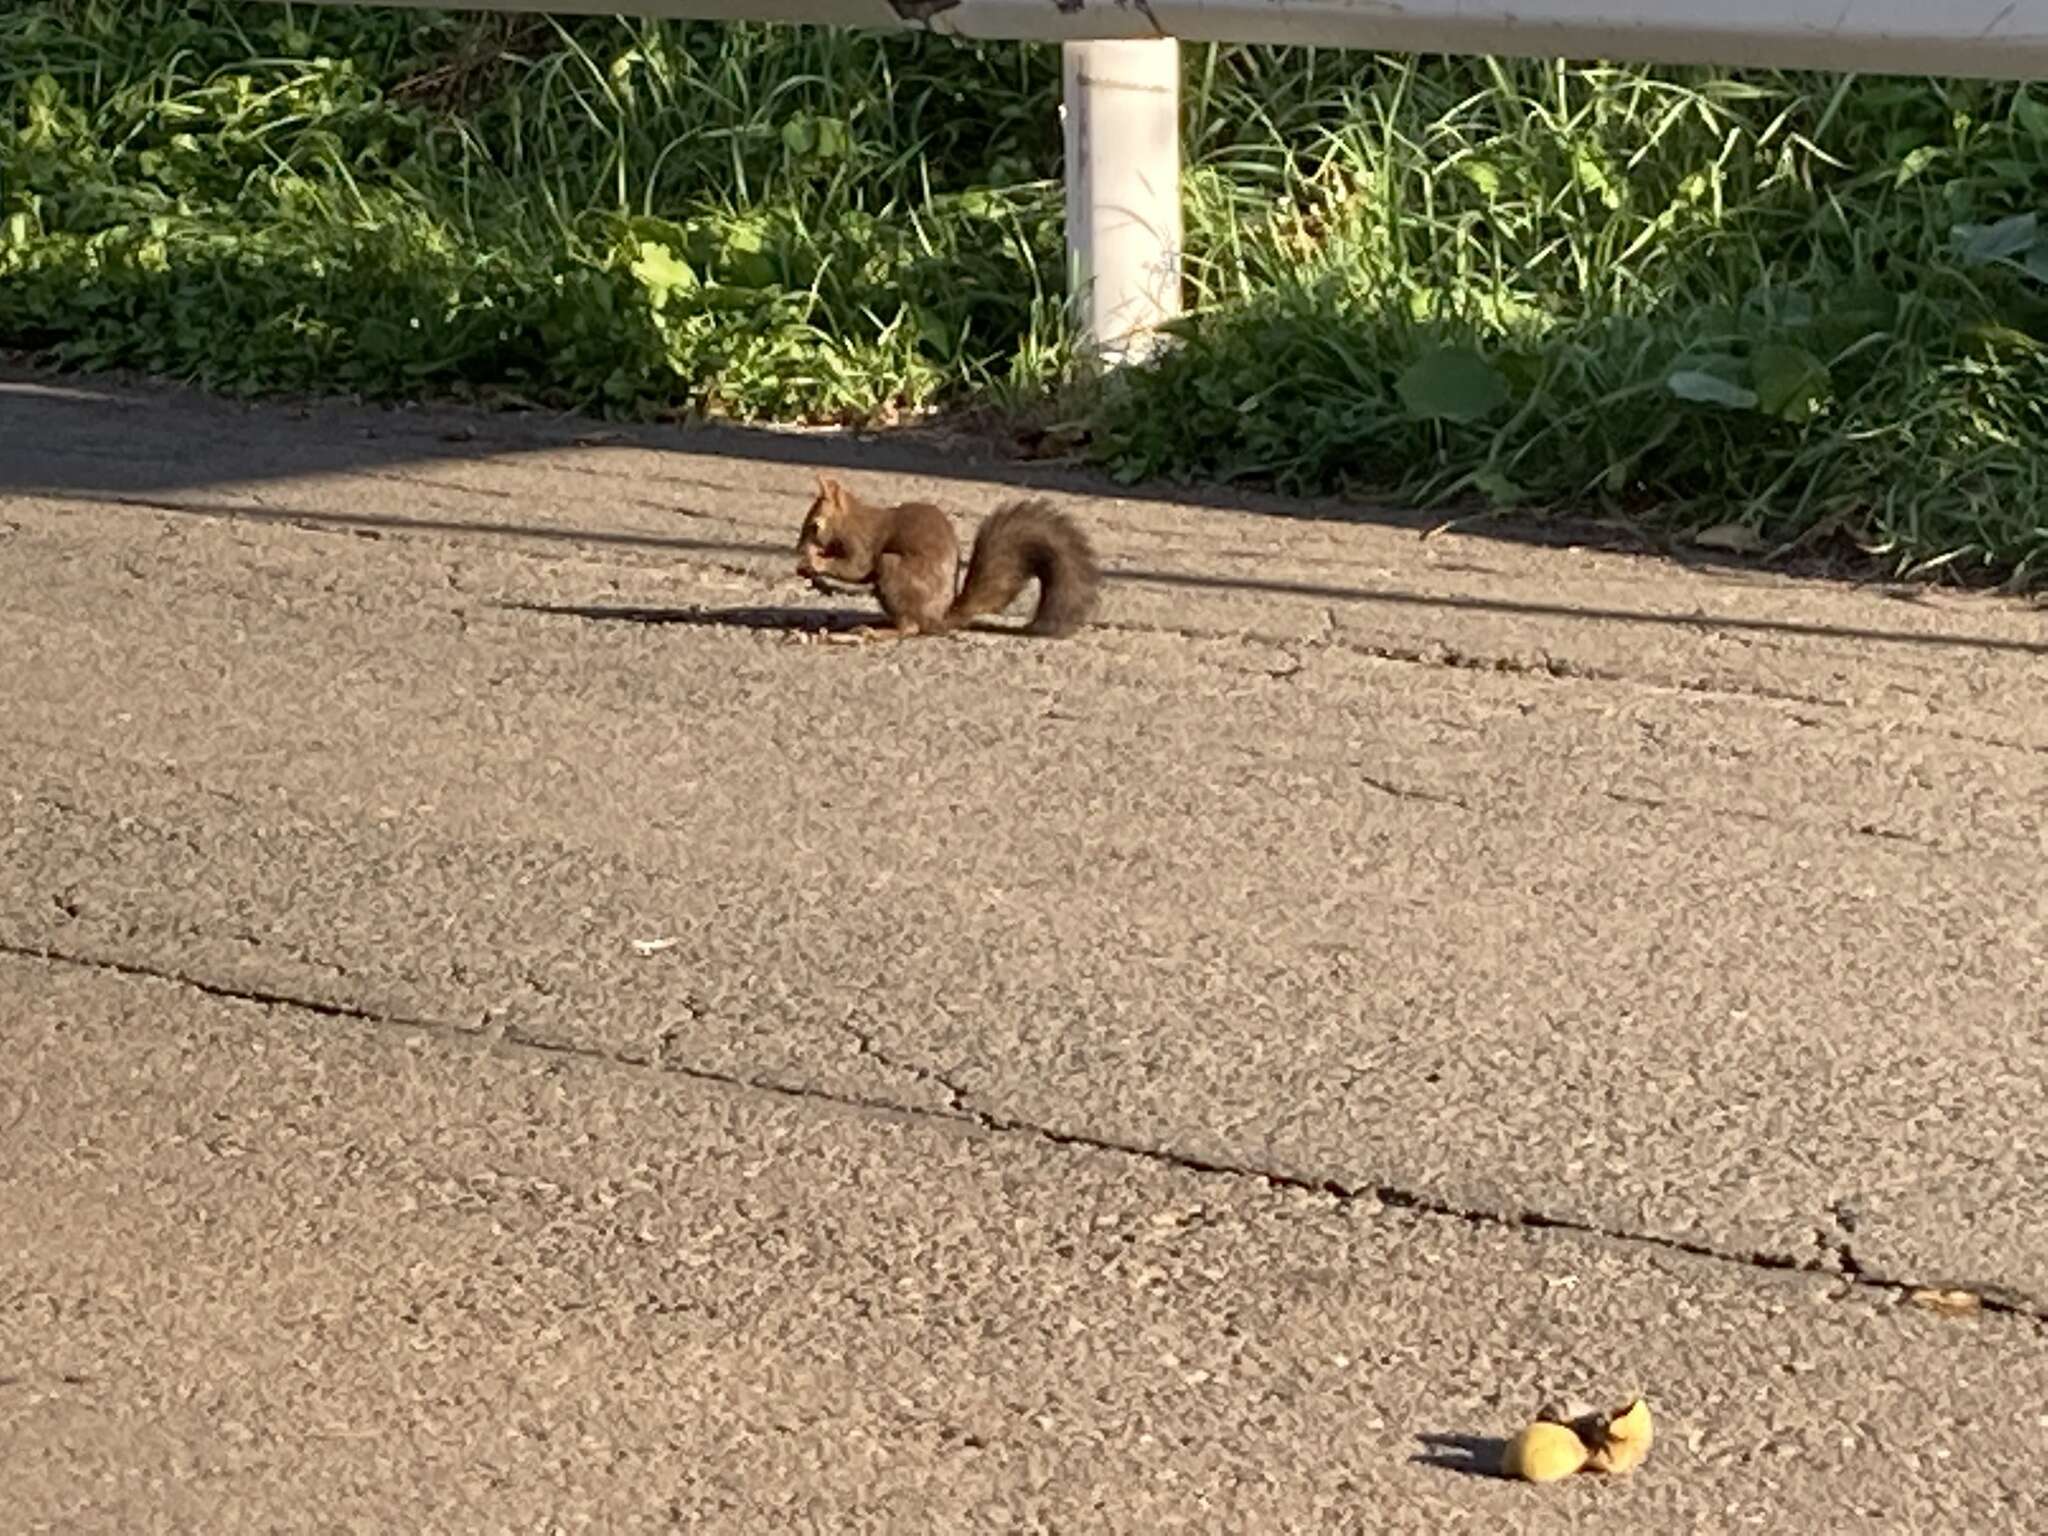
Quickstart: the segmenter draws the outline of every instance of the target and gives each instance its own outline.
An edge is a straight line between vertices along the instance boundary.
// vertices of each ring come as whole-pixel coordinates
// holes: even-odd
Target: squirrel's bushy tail
[[[1039,583],[1038,602],[1024,632],[1045,637],[1063,637],[1080,628],[1090,618],[1100,591],[1100,570],[1093,550],[1083,531],[1070,517],[1040,500],[1017,502],[996,511],[984,522],[975,540],[963,587],[946,615],[954,626],[1005,609],[1034,577]]]

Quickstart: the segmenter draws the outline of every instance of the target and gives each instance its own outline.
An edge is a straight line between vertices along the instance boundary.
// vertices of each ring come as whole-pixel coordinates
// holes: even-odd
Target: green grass
[[[1096,452],[1120,475],[1263,480],[1285,487],[1594,512],[1667,527],[1739,524],[1765,547],[1858,548],[1896,568],[2034,583],[2048,570],[2048,240],[2031,221],[2048,191],[2048,98],[2008,86],[1218,48],[1186,50],[1190,316],[1165,361],[1100,388],[1076,389],[1063,325],[1056,50],[882,34],[142,0],[18,0],[0,16],[0,343],[80,367],[134,367],[222,388],[545,400],[622,414],[873,421],[964,402],[1086,411]]]
[[[860,417],[1006,381],[1013,366],[1056,372],[1059,254],[1056,124],[1041,106],[1057,88],[1050,61],[1016,50],[958,51],[786,31],[583,23],[143,0],[40,0],[0,20],[7,242],[0,260],[0,339],[83,365],[135,365],[230,389],[319,388],[391,397],[434,388],[489,390],[629,411],[720,410],[743,416]]]

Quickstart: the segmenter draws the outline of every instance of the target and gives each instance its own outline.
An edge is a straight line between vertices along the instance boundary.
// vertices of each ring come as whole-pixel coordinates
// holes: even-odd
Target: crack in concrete
[[[1392,663],[1438,667],[1455,671],[1488,672],[1537,679],[1634,687],[1655,691],[1777,703],[1792,703],[1841,711],[1849,708],[1847,701],[1760,684],[1732,684],[1701,678],[1673,677],[1659,678],[1574,661],[1544,653],[1534,658],[1468,653],[1447,646],[1425,647],[1394,646],[1353,640],[1342,636],[1331,642],[1356,653]]]
[[[962,1119],[979,1120],[978,1113],[969,1105],[966,1090],[938,1069],[896,1056],[881,1045],[873,1032],[851,1019],[840,1020],[840,1026],[855,1042],[860,1054],[877,1062],[891,1071],[940,1090],[946,1097],[948,1114]]]
[[[1448,646],[1400,646],[1351,638],[1340,626],[1306,643],[1388,663],[1561,682],[1576,682],[1635,688],[1649,691],[1768,703],[1788,703],[1846,712],[1852,707],[1849,701],[1760,684],[1736,684],[1700,678],[1649,676],[1572,661],[1545,653],[1535,657],[1464,652]],[[1145,636],[1164,636],[1198,642],[1261,643],[1284,652],[1303,641],[1265,633],[1210,630],[1188,625],[1136,623],[1096,619],[1089,628]],[[1994,740],[1985,744],[2003,747],[2012,744]]]
[[[1772,827],[1808,830],[1806,825],[1765,812],[1727,806],[1716,806],[1609,788],[1601,791],[1603,796],[1614,803],[1652,810],[1664,814],[1685,814],[1733,820]],[[1858,820],[1832,826],[1818,822],[1810,829],[1839,831],[1851,836],[1875,839],[1947,854],[1971,854],[1974,850],[1936,841],[1918,834],[1887,827],[1870,820]]]
[[[1365,774],[1359,774],[1356,781],[1382,794],[1395,799],[1434,805],[1447,806],[1469,811],[1473,808],[1469,802],[1459,795],[1414,788]]]
[[[753,1091],[790,1101],[821,1103],[903,1119],[948,1121],[998,1135],[1028,1138],[1048,1145],[1120,1157],[1194,1174],[1260,1183],[1272,1190],[1317,1196],[1345,1208],[1367,1204],[1493,1231],[1560,1232],[1624,1246],[1652,1249],[1745,1269],[1824,1276],[1842,1282],[1836,1301],[1858,1292],[1902,1301],[1930,1290],[1967,1290],[1978,1298],[1983,1310],[2048,1328],[2048,1304],[2003,1286],[1894,1279],[1874,1273],[1856,1257],[1846,1237],[1856,1225],[1839,1202],[1829,1208],[1843,1239],[1816,1231],[1817,1254],[1807,1257],[1720,1248],[1686,1239],[1600,1226],[1595,1222],[1531,1210],[1511,1211],[1462,1206],[1415,1190],[1288,1172],[1034,1122],[976,1106],[967,1091],[937,1070],[898,1058],[852,1022],[843,1024],[864,1053],[884,1065],[944,1089],[953,1100],[946,1110],[919,1108],[887,1099],[609,1051],[509,1030],[495,1040],[474,1028],[258,988],[223,984],[157,966],[84,955],[0,939],[0,955],[180,986],[213,998],[311,1014],[384,1028],[404,1028],[486,1049],[516,1048],[598,1064],[664,1072],[709,1085]]]

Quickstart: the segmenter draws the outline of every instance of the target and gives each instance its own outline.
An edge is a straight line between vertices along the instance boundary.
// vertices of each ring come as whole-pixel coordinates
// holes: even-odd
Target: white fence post
[[[1069,292],[1083,353],[1109,366],[1145,358],[1157,342],[1155,326],[1181,312],[1180,55],[1176,39],[1067,42],[1063,44],[1065,176]]]

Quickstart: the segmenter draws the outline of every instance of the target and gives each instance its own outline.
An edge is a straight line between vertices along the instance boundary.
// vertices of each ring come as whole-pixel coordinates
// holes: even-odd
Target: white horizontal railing
[[[1063,43],[1069,275],[1081,340],[1112,361],[1148,346],[1155,326],[1179,309],[1178,40],[1306,45],[1401,52],[1512,55],[2016,79],[2048,78],[2048,0],[482,0],[470,9],[809,23],[869,29],[927,29],[961,37]],[[367,0],[371,2],[448,9],[434,0]]]
[[[1168,37],[1192,41],[1292,44],[1407,52],[1538,56],[2004,78],[2048,78],[2048,0],[488,0],[461,8],[809,23],[868,28],[924,27],[970,38],[1070,42]],[[423,7],[435,0],[391,0]]]

